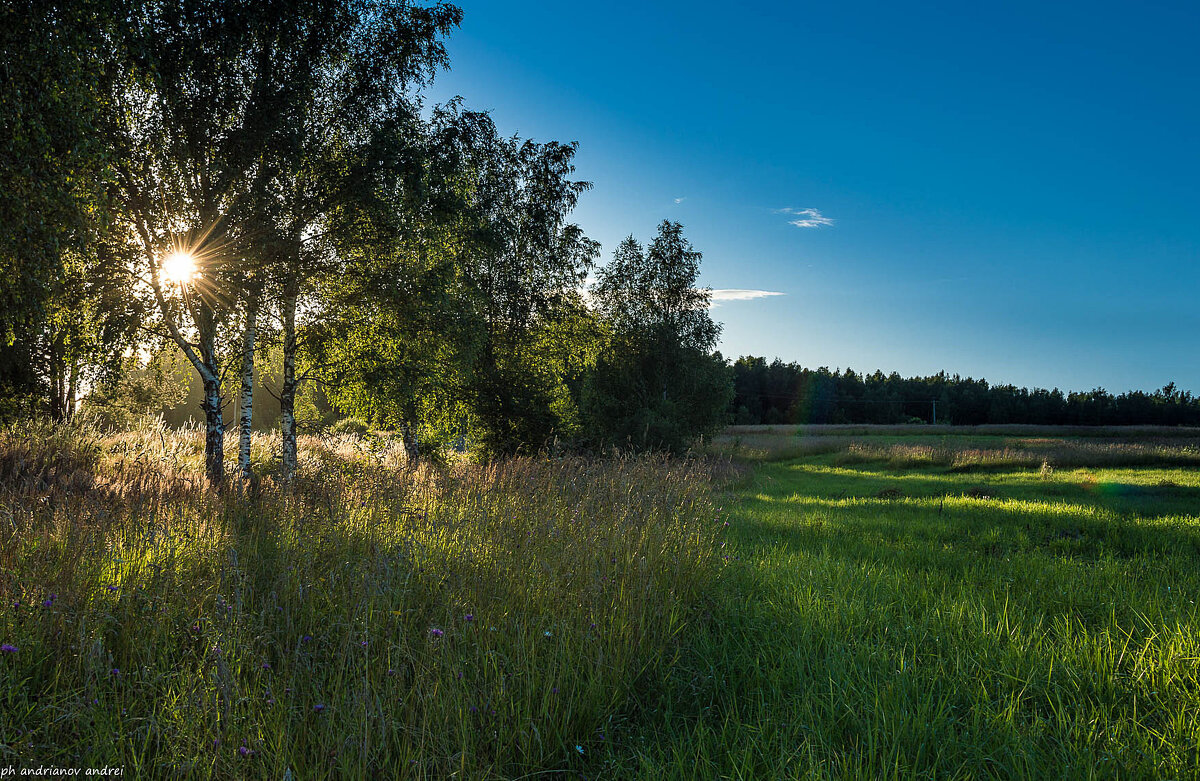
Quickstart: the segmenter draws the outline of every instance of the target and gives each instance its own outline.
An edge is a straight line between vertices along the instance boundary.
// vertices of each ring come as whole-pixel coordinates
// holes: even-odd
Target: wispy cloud
[[[831,218],[824,216],[818,209],[812,208],[797,209],[792,207],[773,210],[775,214],[784,214],[797,218],[789,220],[790,224],[800,228],[818,228],[833,225],[835,221]]]
[[[776,296],[781,296],[786,294],[778,291],[774,291],[750,289],[713,289],[711,292],[711,301],[714,306],[726,301],[744,301]]]
[[[678,197],[674,199],[674,203],[678,205],[685,201],[688,198],[684,197]]]

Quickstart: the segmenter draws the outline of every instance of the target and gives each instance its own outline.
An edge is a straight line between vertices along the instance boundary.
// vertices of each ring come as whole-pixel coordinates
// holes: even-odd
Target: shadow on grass
[[[831,489],[817,490],[820,474],[758,486],[767,490],[740,499],[737,534],[747,545],[783,545],[791,549],[862,558],[897,556],[922,560],[921,567],[938,560],[932,554],[969,552],[988,559],[1029,552],[1069,560],[1148,557],[1185,557],[1190,563],[1200,556],[1200,528],[1182,519],[1200,508],[1200,489],[1178,486],[1148,486],[1128,484],[1081,484],[1028,482],[973,486],[936,474],[888,475],[840,470],[830,479]],[[944,566],[962,567],[962,560],[948,557]]]

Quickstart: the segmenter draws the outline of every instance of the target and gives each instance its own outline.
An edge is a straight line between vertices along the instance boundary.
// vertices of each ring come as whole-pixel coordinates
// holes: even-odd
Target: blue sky
[[[724,325],[722,352],[792,359],[807,365],[926,374],[944,370],[1001,382],[1069,389],[1154,389],[1170,381],[1200,393],[1200,53],[1200,3],[1055,3],[873,2],[740,4],[655,0],[595,3],[461,0],[465,21],[449,42],[453,69],[440,75],[430,94],[436,101],[460,94],[469,107],[490,110],[502,131],[542,140],[579,141],[578,176],[594,183],[574,215],[609,257],[618,240],[631,233],[646,241],[663,218],[678,220],[704,257],[702,282],[716,289],[770,291],[780,295],[722,302],[712,311]]]

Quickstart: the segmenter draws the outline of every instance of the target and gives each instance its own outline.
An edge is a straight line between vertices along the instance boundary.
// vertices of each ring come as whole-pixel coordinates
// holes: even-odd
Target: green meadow
[[[201,436],[150,430],[117,435],[28,428],[5,431],[1,466],[0,641],[15,650],[0,653],[0,765],[122,766],[133,777],[242,778],[1190,778],[1200,776],[1200,480],[1196,436],[1150,432],[1084,437],[1068,432],[762,431],[759,454],[735,456],[728,438],[696,458],[518,459],[490,466],[404,467],[387,440],[351,436],[303,439],[300,483],[216,494],[201,486]],[[273,443],[256,439],[256,458],[269,459]],[[826,441],[796,458],[813,438]]]
[[[1162,431],[1105,439],[1018,434],[921,435],[892,431],[831,444],[829,432],[780,428],[758,432],[761,458],[808,448],[821,454],[761,463],[729,496],[732,508],[726,553],[736,560],[712,624],[699,635],[689,660],[674,671],[669,695],[639,754],[643,775],[727,777],[946,778],[1188,778],[1200,775],[1200,572],[1200,482],[1195,435],[1161,444]],[[1090,452],[1099,463],[1132,462],[1124,467],[1053,466],[1055,460],[1077,465]],[[1160,448],[1169,467],[1147,463],[1146,451]]]

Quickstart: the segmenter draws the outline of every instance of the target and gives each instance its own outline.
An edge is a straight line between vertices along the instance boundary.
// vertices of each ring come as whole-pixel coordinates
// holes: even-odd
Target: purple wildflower
[[[270,670],[271,666],[269,662],[263,662],[261,666],[263,670]]]
[[[301,642],[308,642],[312,641],[313,637],[309,635],[305,635],[301,637]]]
[[[443,637],[444,631],[438,628],[430,628],[430,636],[435,639]]]
[[[553,694],[557,694],[558,692],[558,688],[556,687],[552,687],[551,693]]]
[[[253,753],[247,746],[243,745],[238,749],[239,755],[244,758],[248,757],[253,755]]]
[[[0,652],[7,653],[14,653],[18,651],[17,646],[10,644],[7,643],[0,645]]]
[[[322,713],[327,707],[323,704],[315,704],[314,707],[314,711],[318,713]]]
[[[116,677],[120,675],[120,669],[118,668],[114,668],[110,670],[110,676]]]
[[[467,622],[472,622],[474,619],[474,615],[469,613],[464,616],[464,620]]]
[[[364,648],[368,646],[368,641],[364,640],[359,644]]]

